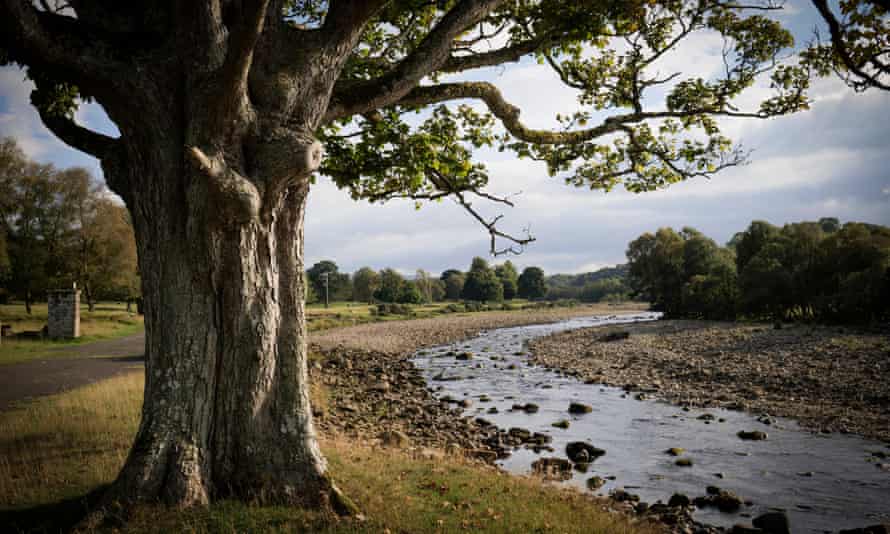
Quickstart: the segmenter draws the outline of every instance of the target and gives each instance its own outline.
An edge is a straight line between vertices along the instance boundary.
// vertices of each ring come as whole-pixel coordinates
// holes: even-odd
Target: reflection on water
[[[574,319],[558,323],[492,330],[465,342],[419,351],[414,360],[437,395],[473,400],[465,415],[480,415],[501,428],[519,427],[552,435],[555,452],[538,454],[521,447],[499,463],[511,472],[528,473],[532,462],[543,455],[565,456],[565,444],[583,439],[608,452],[591,464],[588,473],[575,473],[567,483],[583,488],[589,476],[612,477],[597,493],[621,487],[649,502],[667,501],[675,491],[693,497],[706,494],[706,487],[713,485],[733,492],[753,504],[732,515],[709,508],[696,512],[697,520],[726,527],[775,508],[787,511],[794,532],[821,532],[890,521],[890,475],[867,460],[873,451],[890,452],[885,444],[852,436],[815,434],[799,428],[793,421],[780,419],[768,426],[745,413],[715,409],[686,411],[676,406],[649,400],[640,401],[617,388],[586,384],[542,367],[528,365],[522,342],[559,331],[598,325],[657,319],[658,314],[644,314]],[[767,441],[744,441],[735,436],[739,430],[763,430],[770,436]],[[592,413],[571,416],[566,409],[572,400],[593,406]],[[682,456],[693,461],[692,467],[675,466],[676,458],[664,452],[675,447],[686,449]],[[512,404],[536,403],[541,409],[533,414],[510,410]],[[450,351],[474,353],[471,360],[458,360]],[[569,429],[554,428],[551,424],[564,418],[570,421]],[[698,417],[706,413],[715,417],[708,422]],[[435,376],[460,379],[430,381]],[[492,406],[497,408],[497,414],[486,413]],[[490,402],[480,402],[482,396],[490,397]]]

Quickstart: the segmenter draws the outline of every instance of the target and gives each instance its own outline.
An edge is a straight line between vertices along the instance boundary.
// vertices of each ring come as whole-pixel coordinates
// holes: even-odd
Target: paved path
[[[144,365],[144,333],[131,336],[70,347],[61,347],[53,351],[65,352],[64,356],[15,364],[0,366],[0,411],[6,410],[16,403],[28,399],[57,393],[112,377],[117,375],[142,369]]]

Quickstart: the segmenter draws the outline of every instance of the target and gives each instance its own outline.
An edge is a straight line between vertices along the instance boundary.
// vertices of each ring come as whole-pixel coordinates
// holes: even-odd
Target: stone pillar
[[[63,338],[70,339],[80,337],[80,289],[64,289],[48,291],[48,309],[47,332],[49,337],[54,339]]]

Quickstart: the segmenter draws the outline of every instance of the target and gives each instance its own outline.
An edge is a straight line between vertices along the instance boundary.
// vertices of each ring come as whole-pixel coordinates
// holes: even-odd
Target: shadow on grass
[[[51,533],[70,532],[97,506],[107,486],[102,486],[85,495],[33,507],[9,510],[0,510],[0,525],[3,525],[4,532],[27,533]]]

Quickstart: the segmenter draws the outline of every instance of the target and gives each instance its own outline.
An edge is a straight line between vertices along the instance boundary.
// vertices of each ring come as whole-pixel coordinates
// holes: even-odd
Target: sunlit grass
[[[362,522],[339,520],[309,511],[280,507],[260,507],[225,501],[208,507],[180,511],[150,506],[138,508],[124,530],[132,532],[266,532],[289,531],[364,532],[598,532],[616,533],[656,531],[604,510],[605,505],[575,491],[553,488],[533,479],[515,477],[460,458],[375,448],[366,444],[330,436],[321,441],[335,481],[357,504],[368,520]],[[141,374],[131,374],[37,401],[18,410],[0,414],[0,523],[23,528],[38,526],[57,530],[54,507],[71,509],[71,499],[83,496],[112,481],[122,464],[138,424],[142,387]],[[313,399],[325,399],[326,391],[315,389]]]

